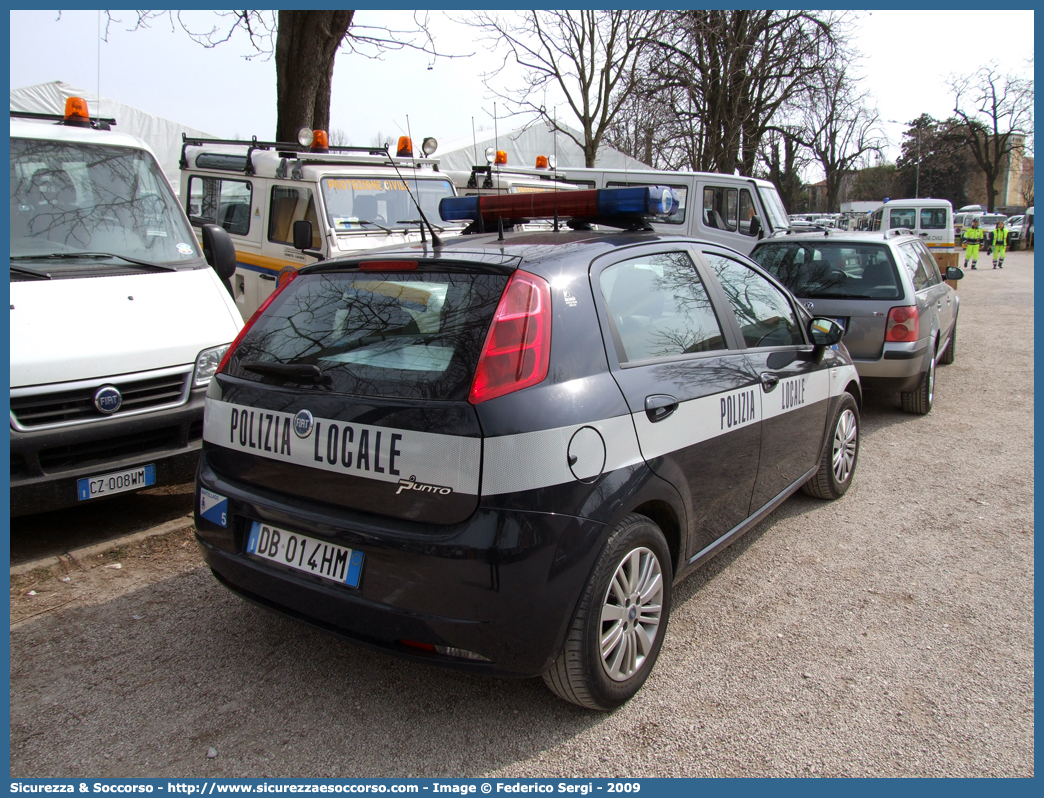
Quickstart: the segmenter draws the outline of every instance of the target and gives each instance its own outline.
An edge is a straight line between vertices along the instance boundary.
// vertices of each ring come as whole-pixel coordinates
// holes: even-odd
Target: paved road
[[[189,547],[170,555],[121,553],[123,569],[72,570],[69,584],[41,578],[32,600],[19,585],[13,612],[27,613],[27,602],[91,582],[105,589],[15,624],[11,634],[11,767],[13,776],[694,776],[874,775],[881,776],[1033,776],[1033,611],[1033,254],[1013,252],[1003,272],[972,272],[962,283],[957,363],[939,369],[937,405],[927,418],[903,415],[894,396],[869,397],[863,413],[861,457],[852,489],[835,504],[798,496],[678,588],[665,646],[655,673],[637,698],[611,715],[588,712],[557,701],[538,680],[501,681],[418,666],[351,646],[247,605],[218,586]]]

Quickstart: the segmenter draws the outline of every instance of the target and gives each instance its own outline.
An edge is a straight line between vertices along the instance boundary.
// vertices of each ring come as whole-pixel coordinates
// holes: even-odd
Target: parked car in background
[[[1007,216],[1003,214],[984,214],[978,217],[979,221],[979,226],[984,235],[984,244],[987,245],[992,239],[992,235],[999,221],[1007,221]]]
[[[1008,231],[1008,242],[1010,250],[1017,250],[1022,243],[1023,237],[1023,227],[1024,215],[1016,215],[1008,218],[1006,224]]]
[[[836,319],[846,330],[844,341],[866,389],[900,391],[903,410],[916,414],[927,414],[933,406],[936,386],[936,364],[954,362],[959,297],[945,282],[936,261],[919,237],[901,230],[887,233],[824,232],[787,235],[760,242],[750,256],[790,290],[811,313]],[[963,271],[952,266],[945,274],[946,281],[963,278]]]
[[[951,202],[943,199],[920,198],[892,200],[871,212],[868,229],[873,232],[886,232],[890,230],[905,229],[919,235],[930,250],[934,252],[954,252],[954,221]]]

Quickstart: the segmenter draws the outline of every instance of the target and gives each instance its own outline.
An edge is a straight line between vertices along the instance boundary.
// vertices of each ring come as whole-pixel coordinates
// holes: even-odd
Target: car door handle
[[[779,382],[779,377],[773,373],[766,372],[759,375],[763,386],[763,390],[767,393],[771,392]]]
[[[667,418],[678,408],[678,401],[675,397],[668,395],[649,395],[645,401],[645,409],[650,421],[654,423]]]

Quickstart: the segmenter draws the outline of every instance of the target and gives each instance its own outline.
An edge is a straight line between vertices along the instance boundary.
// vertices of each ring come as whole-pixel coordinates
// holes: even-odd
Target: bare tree
[[[811,79],[842,54],[841,45],[850,20],[846,14],[760,10],[691,10],[670,13],[657,54],[648,59],[653,73],[649,82],[663,105],[672,110],[678,150],[673,154],[677,167],[731,173],[738,168],[742,174],[753,174],[761,141],[776,115],[806,87]]]
[[[802,174],[811,161],[808,151],[797,138],[793,129],[784,126],[768,129],[762,139],[760,151],[761,173],[776,186],[785,208],[794,211],[800,205],[803,188]]]
[[[994,212],[998,193],[996,183],[1009,166],[1014,149],[1024,136],[1032,137],[1034,94],[1033,80],[1013,75],[1002,75],[996,64],[989,64],[971,75],[951,77],[948,84],[955,96],[954,114],[962,121],[964,139],[976,162],[986,176],[988,212]]]
[[[493,95],[507,101],[511,114],[531,115],[531,122],[543,120],[576,143],[584,152],[586,167],[594,166],[598,151],[610,127],[633,92],[635,77],[633,67],[655,36],[660,17],[658,12],[643,10],[532,11],[508,13],[479,12],[475,18],[459,20],[481,31],[482,39],[503,53],[501,64],[482,79]],[[580,127],[579,137],[545,104],[548,91],[561,94]],[[502,90],[498,83],[513,63],[524,71],[522,87]]]
[[[200,27],[183,12],[169,11],[135,11],[136,19],[131,30],[146,27],[159,20],[166,20],[173,30],[180,28],[194,41],[207,48],[219,46],[241,33],[247,35],[252,52],[244,58],[275,58],[277,81],[277,125],[275,136],[277,141],[296,141],[297,131],[302,127],[328,130],[332,79],[336,56],[341,50],[370,57],[379,57],[386,52],[407,49],[423,51],[434,57],[457,57],[439,53],[428,30],[428,19],[414,14],[414,30],[397,30],[385,27],[357,25],[354,10],[330,10],[318,11],[298,10],[294,11],[230,11],[214,12],[217,21],[209,27]],[[107,12],[106,35],[110,25],[120,21]]]
[[[336,146],[350,146],[351,144],[350,138],[344,129],[338,129],[329,130],[329,144]]]
[[[885,140],[879,129],[880,118],[877,110],[868,105],[869,91],[858,91],[845,66],[826,68],[820,72],[815,86],[811,90],[805,107],[803,128],[799,138],[812,152],[825,174],[826,186],[826,210],[835,212],[839,207],[839,197],[843,177],[872,153],[881,153]]]

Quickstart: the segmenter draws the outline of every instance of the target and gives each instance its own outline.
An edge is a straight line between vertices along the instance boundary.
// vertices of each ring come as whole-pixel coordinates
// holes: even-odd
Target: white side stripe
[[[270,459],[352,476],[393,483],[414,478],[416,482],[474,495],[478,490],[481,448],[481,440],[477,438],[396,429],[317,418],[307,438],[300,438],[293,432],[293,414],[240,406],[207,397],[205,404],[204,441],[231,449]]]

